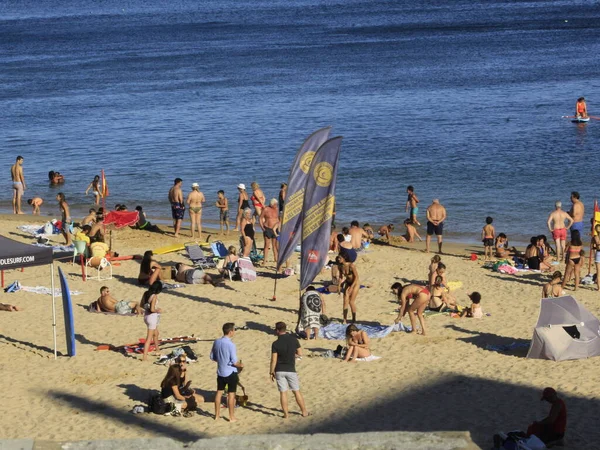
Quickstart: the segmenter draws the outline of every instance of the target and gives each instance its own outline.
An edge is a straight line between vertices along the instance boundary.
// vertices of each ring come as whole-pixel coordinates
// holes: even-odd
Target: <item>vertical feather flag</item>
[[[341,147],[342,137],[336,137],[325,142],[317,151],[313,159],[307,179],[302,214],[301,274],[300,281],[300,290],[306,289],[324,266],[328,254],[335,199],[335,190],[337,174],[337,168]]]
[[[303,204],[305,186],[312,160],[317,150],[328,138],[330,133],[331,127],[326,127],[316,131],[307,138],[298,151],[291,168],[288,180],[288,187],[280,230],[279,254],[277,264],[278,270],[291,255],[300,238],[301,215]]]

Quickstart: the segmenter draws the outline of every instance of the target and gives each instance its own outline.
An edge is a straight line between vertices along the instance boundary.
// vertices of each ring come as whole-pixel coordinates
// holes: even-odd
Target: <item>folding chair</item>
[[[214,256],[220,258],[224,258],[228,255],[228,251],[226,247],[223,243],[222,241],[216,241],[210,244],[212,252],[213,252]]]
[[[216,263],[211,259],[207,258],[202,250],[198,244],[186,244],[185,247],[188,257],[194,265],[202,269],[207,269],[216,268]]]
[[[91,266],[99,257],[93,257],[86,260],[85,269],[85,278],[95,280],[105,280],[112,279],[112,266],[110,262],[105,258],[101,258],[98,267]],[[96,270],[96,276],[90,276],[88,270],[88,269],[92,271]],[[107,274],[109,276],[102,276]]]

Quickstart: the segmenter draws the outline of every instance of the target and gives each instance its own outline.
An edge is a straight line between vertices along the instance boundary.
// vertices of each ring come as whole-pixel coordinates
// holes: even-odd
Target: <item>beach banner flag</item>
[[[104,170],[101,171],[102,185],[102,193],[103,197],[105,197],[109,196],[109,191],[105,175]]]
[[[328,255],[329,245],[335,200],[335,190],[338,160],[341,147],[342,137],[336,137],[325,142],[317,151],[312,162],[306,184],[304,201],[301,220],[302,224],[301,261],[300,289],[305,290],[324,266]]]
[[[301,223],[300,216],[302,211],[306,181],[313,158],[317,150],[329,137],[331,127],[326,127],[316,131],[307,138],[298,151],[291,168],[288,180],[288,187],[280,229],[279,246],[279,252],[277,264],[278,270],[292,254],[300,238],[299,231]]]

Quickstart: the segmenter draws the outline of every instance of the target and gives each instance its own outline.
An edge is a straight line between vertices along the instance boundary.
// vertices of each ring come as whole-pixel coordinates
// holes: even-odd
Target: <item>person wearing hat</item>
[[[196,229],[198,230],[198,237],[201,238],[202,236],[202,227],[201,223],[202,209],[202,203],[205,202],[205,198],[203,194],[199,189],[199,184],[195,182],[191,186],[191,191],[188,196],[186,201],[189,207],[189,211],[191,223],[191,237],[194,238]]]
[[[556,390],[551,387],[546,387],[542,393],[541,401],[546,401],[552,405],[548,416],[542,420],[533,422],[528,428],[527,433],[528,436],[535,435],[546,444],[563,439],[566,430],[567,418],[567,409],[564,401],[558,397]]]
[[[240,225],[244,212],[244,210],[249,208],[248,193],[247,195],[245,184],[241,183],[236,186],[239,192],[238,203],[238,209],[236,217],[236,225],[233,231],[237,231],[240,229]]]

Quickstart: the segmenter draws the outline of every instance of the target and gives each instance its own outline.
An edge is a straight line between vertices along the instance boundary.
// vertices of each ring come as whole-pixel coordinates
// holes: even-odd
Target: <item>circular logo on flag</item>
[[[322,187],[326,187],[330,185],[333,177],[333,169],[332,165],[327,162],[320,162],[315,168],[313,175],[317,184]]]
[[[308,174],[311,165],[316,152],[312,151],[307,151],[309,152],[305,152],[301,158],[299,166],[300,166],[300,168],[304,173]]]

